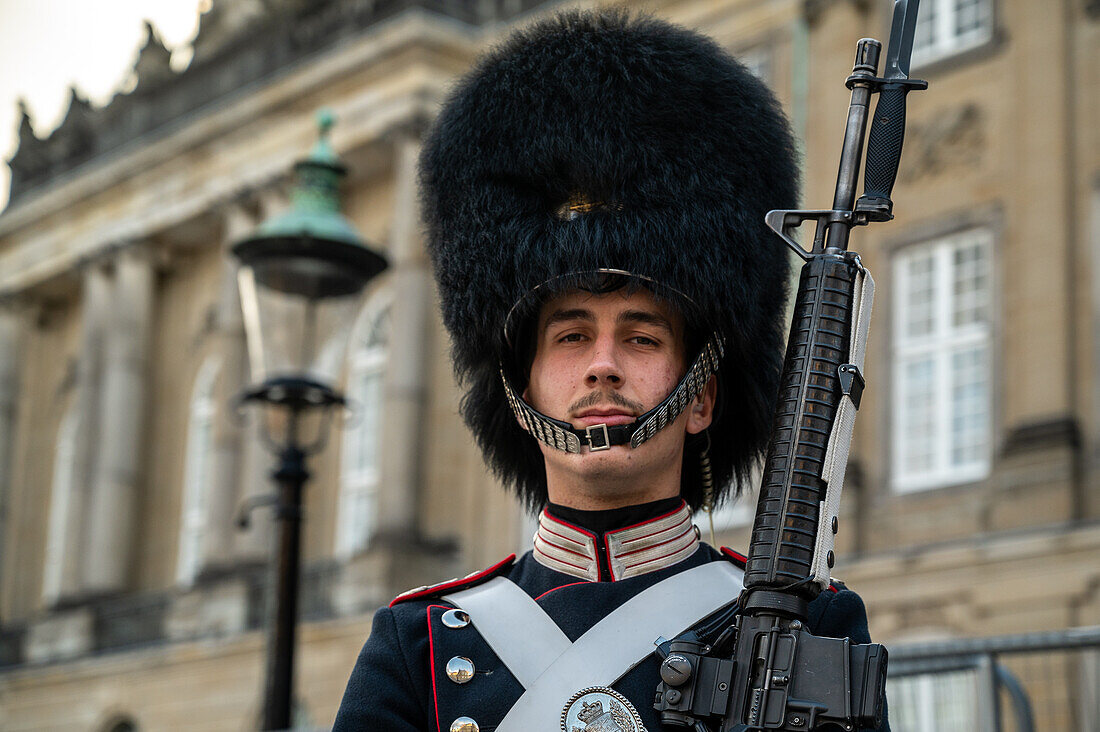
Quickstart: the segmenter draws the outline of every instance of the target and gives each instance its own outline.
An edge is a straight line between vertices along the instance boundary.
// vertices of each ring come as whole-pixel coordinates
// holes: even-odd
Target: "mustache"
[[[641,414],[645,411],[644,407],[641,403],[630,400],[615,391],[604,392],[598,391],[593,391],[571,404],[568,409],[568,414],[574,414],[582,410],[599,405],[609,403],[614,406],[623,408],[636,415]]]

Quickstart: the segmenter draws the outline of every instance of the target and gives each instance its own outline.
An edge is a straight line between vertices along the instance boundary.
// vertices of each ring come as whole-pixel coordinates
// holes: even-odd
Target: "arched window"
[[[391,298],[384,291],[372,298],[364,309],[356,326],[349,352],[347,394],[355,410],[349,428],[345,430],[342,448],[341,491],[337,523],[336,552],[338,556],[349,556],[366,548],[376,523],[377,490],[380,477],[380,428],[384,397],[383,387],[388,359],[391,327]]]
[[[57,433],[51,490],[47,539],[43,577],[43,599],[50,606],[58,600],[62,592],[67,540],[73,503],[78,419],[77,410],[74,403],[68,410],[62,419]]]
[[[190,404],[183,483],[183,496],[179,547],[177,567],[177,582],[185,585],[192,583],[202,564],[202,543],[206,531],[208,492],[211,478],[210,471],[214,447],[214,433],[216,410],[215,386],[220,364],[216,358],[210,356],[200,368],[195,380]]]
[[[137,732],[139,728],[136,722],[130,717],[124,716],[114,718],[102,727],[103,732]]]

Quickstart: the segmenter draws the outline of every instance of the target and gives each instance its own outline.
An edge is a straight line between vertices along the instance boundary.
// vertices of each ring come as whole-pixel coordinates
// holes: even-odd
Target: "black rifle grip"
[[[818,255],[802,268],[781,379],[775,415],[749,549],[744,582],[745,589],[781,590],[802,582],[795,593],[811,601],[820,588],[806,580],[812,576],[820,507],[827,486],[822,478],[826,449],[840,399],[838,368],[849,359],[851,322],[857,266],[840,256]]]
[[[881,88],[868,139],[866,160],[864,197],[889,200],[896,180],[904,140],[906,107],[906,96],[910,88],[908,84],[885,84]]]

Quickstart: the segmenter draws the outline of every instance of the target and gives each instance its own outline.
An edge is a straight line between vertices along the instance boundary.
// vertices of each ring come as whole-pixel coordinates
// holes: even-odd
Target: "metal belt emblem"
[[[572,696],[566,704],[561,715],[561,732],[647,732],[638,713],[629,700],[610,687],[596,686],[583,689]]]

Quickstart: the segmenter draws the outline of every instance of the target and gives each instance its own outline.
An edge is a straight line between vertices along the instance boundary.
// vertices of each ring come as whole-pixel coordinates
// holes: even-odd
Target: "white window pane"
[[[988,0],[955,0],[955,35],[964,36],[980,32],[985,22],[985,8]]]
[[[891,728],[898,732],[971,732],[977,728],[977,677],[974,671],[963,671],[916,675],[888,679],[887,694],[889,699]]]
[[[906,335],[912,337],[932,334],[935,324],[934,314],[935,294],[934,260],[931,252],[915,256],[908,260],[904,269],[906,281],[907,300],[905,304],[905,325]]]
[[[926,0],[919,6],[914,42],[914,55],[929,54],[935,46],[935,28],[938,21],[936,4],[934,0]]]
[[[343,437],[341,491],[336,547],[337,554],[347,556],[366,548],[376,523],[377,487],[381,470],[380,438],[384,411],[384,387],[392,325],[392,310],[388,302],[375,299],[369,303],[355,332],[349,355],[348,394],[356,412]]]
[[[952,326],[959,327],[983,322],[988,319],[987,307],[989,287],[988,276],[987,249],[980,240],[957,247],[952,253],[953,265],[953,301]]]
[[[902,424],[903,454],[903,468],[906,473],[925,473],[935,468],[936,425],[935,404],[935,361],[926,358],[903,364],[900,388],[904,417]]]
[[[962,466],[982,461],[986,452],[988,438],[987,431],[989,402],[988,348],[984,345],[960,351],[952,355],[951,364],[952,394],[951,465]]]
[[[203,560],[201,547],[206,530],[211,459],[214,451],[214,424],[217,404],[215,396],[216,379],[220,367],[217,359],[208,359],[199,370],[193,390],[189,414],[183,482],[183,495],[177,563],[177,583],[189,584],[198,572]]]

